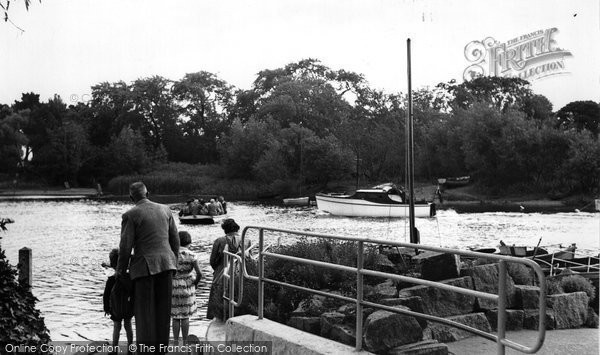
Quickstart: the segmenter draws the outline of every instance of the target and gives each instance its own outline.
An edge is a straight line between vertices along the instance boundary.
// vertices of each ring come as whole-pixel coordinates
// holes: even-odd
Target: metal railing
[[[545,260],[548,258],[548,254],[539,255],[533,258],[533,260],[548,270],[548,275],[553,276],[565,269],[570,269],[579,272],[596,272],[600,271],[600,257],[591,256],[585,257],[580,260],[575,259],[575,253],[570,251],[562,251],[558,254],[553,252],[549,257],[549,260]]]
[[[224,293],[224,302],[229,304],[229,316],[234,315],[234,306],[238,306],[243,296],[243,278],[257,282],[258,290],[258,319],[264,319],[264,284],[268,283],[350,302],[356,303],[356,342],[355,347],[358,352],[362,349],[363,321],[363,307],[367,306],[420,318],[458,328],[496,342],[498,354],[504,354],[507,347],[526,353],[535,353],[542,347],[545,337],[546,323],[546,278],[540,266],[530,259],[429,246],[425,245],[374,239],[323,234],[257,226],[248,226],[243,229],[241,245],[245,245],[246,234],[250,230],[258,230],[258,276],[248,275],[246,268],[246,249],[241,256],[226,252],[227,257],[225,263],[232,261],[227,278],[229,282],[229,295],[234,294],[234,276],[235,262],[241,263],[239,293],[237,302]],[[377,271],[364,268],[364,258],[365,244],[385,245],[460,255],[472,258],[496,259],[499,263],[498,295],[411,277]],[[404,309],[396,308],[364,300],[363,280],[365,276],[375,276],[427,286],[497,302],[498,307],[497,334],[489,333],[448,319]],[[505,338],[507,316],[506,312],[507,304],[507,262],[523,264],[534,269],[539,281],[539,317],[537,338],[532,346],[521,345]],[[265,277],[264,262],[266,256],[304,264],[350,272],[356,274],[356,297],[354,298],[319,290],[312,289],[275,280]],[[283,233],[293,235],[353,242],[357,243],[357,266],[353,267],[309,259],[300,258],[266,251],[264,246],[265,232]]]

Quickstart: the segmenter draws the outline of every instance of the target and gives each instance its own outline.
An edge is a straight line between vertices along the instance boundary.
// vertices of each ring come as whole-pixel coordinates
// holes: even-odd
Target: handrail
[[[540,266],[531,259],[453,249],[424,245],[368,238],[352,237],[257,226],[246,226],[243,231],[241,244],[245,245],[246,234],[250,230],[258,230],[259,237],[258,246],[258,276],[248,274],[246,268],[246,251],[242,252],[241,260],[243,277],[258,282],[258,319],[264,319],[264,284],[268,283],[356,303],[357,308],[356,317],[356,350],[360,351],[362,347],[362,307],[367,306],[421,318],[465,330],[493,341],[497,343],[498,354],[504,354],[506,346],[525,353],[536,353],[542,346],[545,338],[546,306],[546,278]],[[494,259],[499,261],[499,276],[498,295],[416,278],[371,270],[364,268],[364,243],[386,245],[453,254],[478,258]],[[437,288],[498,302],[497,336],[448,319],[404,309],[395,308],[363,300],[363,279],[364,275],[383,277]],[[539,280],[539,326],[536,340],[532,346],[521,345],[505,338],[506,324],[506,296],[507,262],[523,264],[533,269]],[[264,260],[265,256],[282,259],[295,262],[357,273],[357,293],[355,298],[330,293],[325,291],[315,290],[267,278],[264,274]],[[312,237],[357,242],[357,266],[353,267],[269,252],[264,251],[265,231]],[[230,308],[233,301],[229,300]]]
[[[235,271],[236,267],[236,262],[244,266],[241,255],[234,254],[224,249],[223,268],[224,266],[223,278],[228,281],[228,293],[225,287],[225,283],[223,283],[223,291],[224,309],[228,308],[228,316],[224,317],[226,319],[234,315],[234,307],[239,307],[243,298],[243,285],[244,273],[238,273],[237,276]],[[237,303],[234,298],[235,294],[235,276],[240,277]],[[245,273],[245,268],[243,266],[244,271]]]

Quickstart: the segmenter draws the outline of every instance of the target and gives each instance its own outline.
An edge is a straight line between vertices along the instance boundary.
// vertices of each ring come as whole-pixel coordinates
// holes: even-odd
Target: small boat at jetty
[[[308,206],[310,205],[310,201],[308,195],[307,197],[289,198],[287,198],[283,199],[283,204],[287,206]]]
[[[462,176],[460,177],[452,177],[442,178],[438,179],[438,184],[446,188],[452,188],[465,186],[469,184],[471,179],[470,176]]]
[[[227,215],[219,215],[215,216],[207,215],[186,215],[182,216],[179,216],[180,223],[190,225],[209,225],[213,224],[217,221],[223,220],[223,219],[227,218]]]
[[[391,183],[387,183],[373,187],[369,189],[359,189],[353,194],[320,193],[316,194],[317,208],[333,215],[353,217],[409,217],[409,205],[406,201],[406,193]],[[414,205],[414,217],[434,217],[436,213],[435,203],[421,203]]]

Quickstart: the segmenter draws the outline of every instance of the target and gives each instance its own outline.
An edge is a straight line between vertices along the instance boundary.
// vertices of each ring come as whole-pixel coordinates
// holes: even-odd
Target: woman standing
[[[179,231],[180,245],[177,268],[177,272],[173,278],[172,307],[171,312],[174,342],[178,346],[179,334],[181,328],[183,344],[186,344],[189,330],[189,320],[196,310],[196,287],[202,276],[195,254],[187,248],[192,242],[191,235],[185,231]]]
[[[240,228],[238,224],[232,219],[225,219],[221,226],[226,235],[216,239],[213,244],[210,260],[210,264],[214,271],[212,284],[207,307],[207,318],[210,319],[216,318],[220,320],[224,320],[223,298],[223,273],[224,269],[223,265],[224,249],[231,253],[237,253],[241,252],[241,241],[238,233]]]

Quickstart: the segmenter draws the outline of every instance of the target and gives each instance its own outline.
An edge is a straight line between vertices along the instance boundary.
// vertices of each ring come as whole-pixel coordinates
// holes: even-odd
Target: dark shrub
[[[571,275],[561,279],[560,284],[565,293],[579,292],[581,291],[586,292],[590,299],[590,302],[594,300],[595,296],[595,289],[593,285],[589,280],[582,276],[578,275]]]
[[[0,334],[0,349],[5,350],[7,344],[31,346],[39,349],[42,344],[47,344],[50,340],[49,332],[44,323],[44,318],[40,316],[40,312],[34,307],[37,300],[32,294],[28,286],[22,285],[17,282],[17,272],[16,268],[9,264],[6,258],[4,250],[0,250],[0,301]],[[47,353],[39,350],[34,354],[40,354]]]

